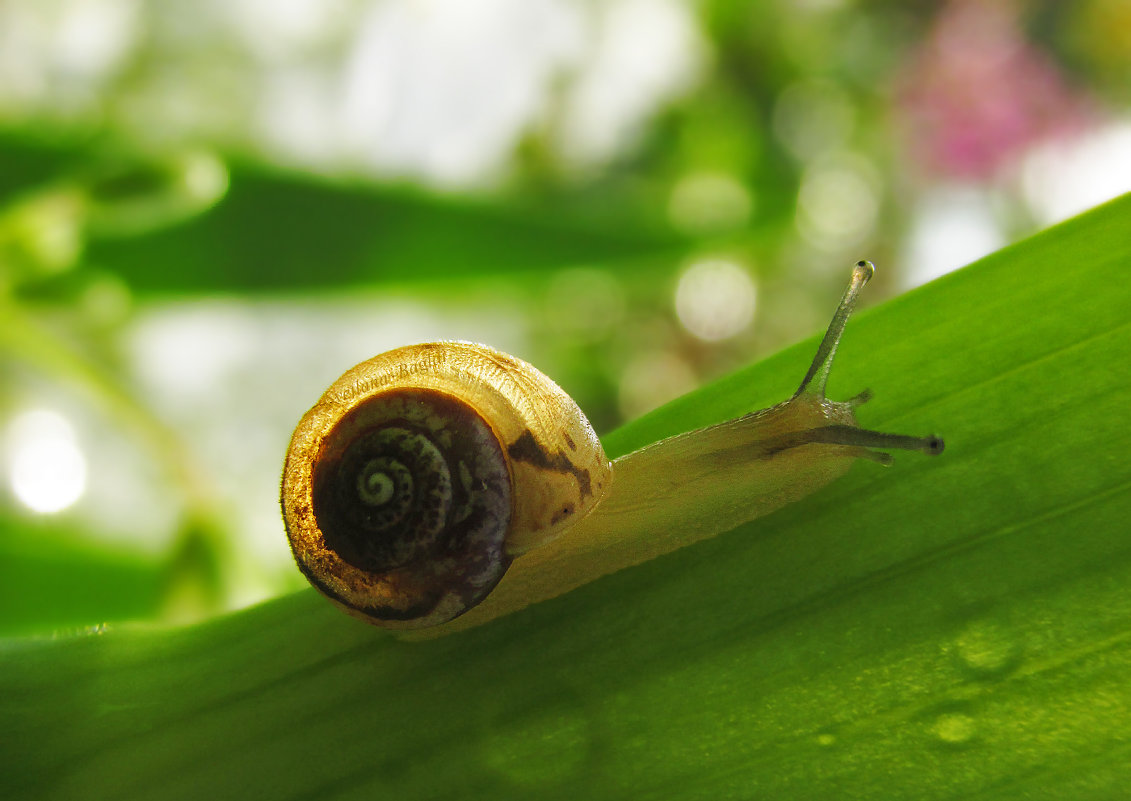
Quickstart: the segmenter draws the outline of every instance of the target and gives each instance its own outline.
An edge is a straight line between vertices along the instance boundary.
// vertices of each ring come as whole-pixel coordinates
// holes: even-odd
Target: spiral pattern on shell
[[[398,389],[368,398],[345,414],[325,439],[313,477],[312,510],[327,549],[349,564],[369,574],[387,590],[376,594],[371,606],[358,610],[371,617],[389,621],[445,616],[443,609],[463,610],[475,605],[493,589],[511,563],[504,546],[512,510],[511,483],[506,458],[492,429],[475,410],[461,401],[434,390]],[[310,580],[332,598],[337,593],[308,573]]]
[[[404,630],[436,626],[473,608],[490,593],[515,558],[554,541],[594,508],[612,482],[611,466],[591,425],[578,407],[553,381],[526,362],[481,344],[461,342],[435,342],[401,347],[375,356],[345,371],[303,416],[292,435],[284,465],[280,497],[288,540],[297,564],[314,587],[348,613],[383,628]]]

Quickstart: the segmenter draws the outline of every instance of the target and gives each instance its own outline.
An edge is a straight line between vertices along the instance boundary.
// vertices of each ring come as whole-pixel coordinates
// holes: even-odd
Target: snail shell
[[[422,628],[447,621],[479,603],[496,586],[515,556],[543,544],[584,515],[601,499],[612,469],[590,424],[575,403],[551,380],[528,363],[480,344],[441,342],[398,348],[357,365],[337,380],[301,420],[292,438],[283,474],[282,503],[289,540],[299,568],[317,589],[350,613],[390,628]]]

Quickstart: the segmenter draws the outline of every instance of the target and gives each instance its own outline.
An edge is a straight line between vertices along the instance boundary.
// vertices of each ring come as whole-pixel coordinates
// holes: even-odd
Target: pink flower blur
[[[941,11],[922,46],[913,55],[900,80],[897,96],[913,162],[923,171],[952,177],[980,179],[990,178],[1028,146],[1038,141],[1083,129],[1088,121],[1090,104],[1085,97],[1073,93],[1054,62],[1028,42],[1019,28],[1014,4],[1005,0],[951,0]]]

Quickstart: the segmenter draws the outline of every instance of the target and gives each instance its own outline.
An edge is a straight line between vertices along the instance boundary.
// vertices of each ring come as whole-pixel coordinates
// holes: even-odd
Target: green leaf
[[[571,192],[555,197],[535,196],[501,200],[470,200],[424,192],[407,186],[375,187],[366,181],[334,181],[238,162],[229,165],[229,189],[216,205],[185,221],[122,235],[114,225],[104,232],[92,223],[85,249],[86,263],[122,277],[136,294],[178,295],[192,293],[330,290],[387,283],[530,273],[571,266],[595,264],[651,265],[687,252],[691,241],[668,227],[664,206],[654,200],[656,193]],[[173,206],[177,185],[162,186],[158,179],[175,172],[176,164],[103,164],[97,154],[73,143],[61,148],[0,134],[0,164],[24,165],[11,176],[0,175],[0,199],[50,182],[71,184],[89,194],[101,217],[129,216],[137,205]],[[124,180],[111,190],[98,168]]]
[[[83,638],[5,642],[0,653],[0,708],[6,725],[0,767],[6,798],[400,798],[726,798],[1107,799],[1121,797],[1131,779],[1131,535],[1131,433],[1130,324],[1131,196],[1127,196],[860,316],[850,324],[833,373],[832,395],[844,397],[870,385],[876,397],[859,415],[868,427],[945,435],[948,450],[936,459],[901,453],[891,469],[864,462],[831,487],[741,529],[612,576],[478,629],[429,642],[407,643],[341,615],[311,590],[183,630],[122,628]],[[607,437],[613,452],[782,398],[797,384],[815,344],[809,341],[665,408]]]
[[[528,212],[519,204],[470,203],[432,197],[407,190],[376,191],[369,186],[320,183],[235,166],[228,195],[210,211],[185,224],[137,237],[92,241],[88,259],[120,274],[136,291],[176,293],[222,290],[287,290],[347,286],[536,271],[588,263],[651,258],[678,252],[687,245],[670,232],[643,230],[622,220],[570,220],[561,209]]]

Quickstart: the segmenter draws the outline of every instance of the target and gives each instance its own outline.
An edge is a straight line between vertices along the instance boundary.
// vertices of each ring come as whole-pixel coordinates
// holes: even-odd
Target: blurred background
[[[600,433],[824,326],[855,259],[870,258],[881,268],[864,304],[875,304],[1131,188],[1131,3],[1121,0],[344,0],[0,0],[0,633],[67,631],[122,619],[191,620],[305,586],[287,551],[277,504],[279,474],[291,428],[329,383],[352,364],[393,346],[444,337],[485,341],[535,363],[575,396]]]

